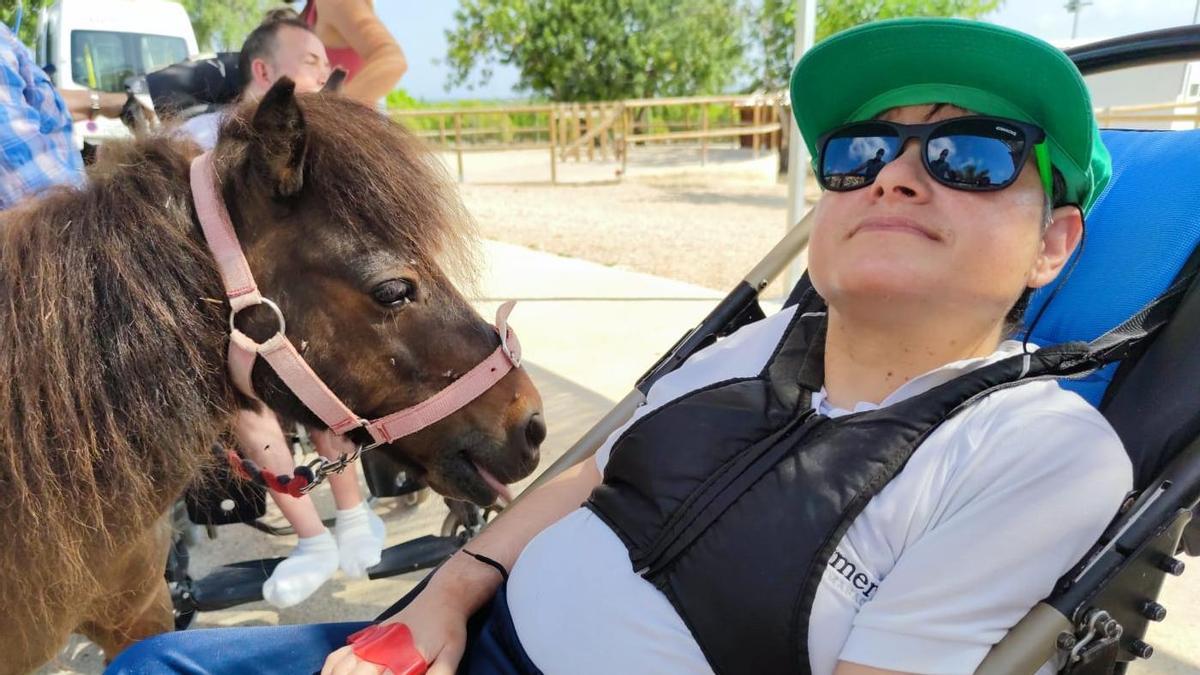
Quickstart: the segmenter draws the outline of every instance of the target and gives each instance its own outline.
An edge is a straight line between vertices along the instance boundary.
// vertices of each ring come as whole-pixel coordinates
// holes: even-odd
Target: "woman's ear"
[[[1053,281],[1059,274],[1081,241],[1083,233],[1083,218],[1078,206],[1064,206],[1053,209],[1051,216],[1051,221],[1042,234],[1041,250],[1029,275],[1028,287],[1039,288]]]

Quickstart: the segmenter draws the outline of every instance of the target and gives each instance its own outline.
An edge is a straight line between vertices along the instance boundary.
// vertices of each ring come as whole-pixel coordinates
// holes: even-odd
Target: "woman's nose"
[[[915,139],[910,139],[903,146],[898,156],[884,166],[877,175],[873,187],[876,198],[881,198],[892,195],[908,199],[927,197],[933,191],[921,155],[921,143]]]

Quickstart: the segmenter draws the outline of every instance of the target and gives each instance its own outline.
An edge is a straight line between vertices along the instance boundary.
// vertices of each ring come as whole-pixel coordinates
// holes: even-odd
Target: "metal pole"
[[[1194,11],[1192,23],[1195,24],[1200,20],[1200,0],[1197,0]]]
[[[1075,39],[1077,35],[1078,26],[1081,9],[1092,4],[1091,0],[1067,0],[1065,7],[1066,10],[1074,14],[1071,38]]]
[[[786,230],[794,229],[808,209],[804,194],[808,176],[809,157],[793,115],[789,114],[786,119],[780,121],[789,126],[788,141],[788,205]],[[793,66],[813,44],[816,20],[816,0],[797,0]],[[804,273],[804,266],[798,261],[793,261],[789,266],[784,277],[785,289],[791,289]],[[792,101],[791,106],[805,104],[803,102]]]

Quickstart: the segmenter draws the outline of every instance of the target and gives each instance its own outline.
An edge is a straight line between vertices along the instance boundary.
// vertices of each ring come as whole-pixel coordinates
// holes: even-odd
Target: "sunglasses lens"
[[[939,182],[955,188],[973,190],[993,190],[1003,188],[1012,182],[1019,171],[1026,154],[1026,136],[1021,129],[999,121],[982,119],[969,119],[960,121],[951,121],[937,129],[931,136],[926,147],[929,171]]]
[[[843,129],[827,140],[822,152],[821,171],[821,180],[824,187],[836,191],[850,190],[870,184],[882,168],[898,156],[901,143],[898,134],[887,126],[870,123],[864,123]]]

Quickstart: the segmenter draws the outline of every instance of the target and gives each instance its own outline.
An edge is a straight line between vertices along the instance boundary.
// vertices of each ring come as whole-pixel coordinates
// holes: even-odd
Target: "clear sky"
[[[455,0],[414,1],[410,0],[375,0],[376,11],[404,49],[409,63],[409,70],[400,84],[413,97],[428,100],[441,100],[467,98],[501,99],[519,97],[513,90],[518,78],[516,68],[497,67],[490,85],[470,90],[462,86],[446,92],[445,85],[449,69],[441,63],[446,57],[446,41],[445,32],[453,26],[453,14],[459,3]]]
[[[458,4],[455,0],[435,0],[424,2],[405,0],[376,0],[376,10],[404,48],[409,60],[409,71],[401,84],[412,96],[428,100],[442,100],[462,98],[512,98],[521,96],[512,89],[517,80],[516,69],[497,65],[492,81],[485,87],[472,90],[462,87],[447,91],[445,86],[448,69],[440,63],[446,55],[445,31],[453,25],[453,14]],[[1198,0],[1092,0],[1092,4],[1082,9],[1079,21],[1079,39],[1084,41],[1191,23]],[[1070,38],[1073,16],[1064,9],[1065,0],[1006,0],[1000,10],[986,18],[997,23],[1026,31],[1050,41],[1064,41]]]

